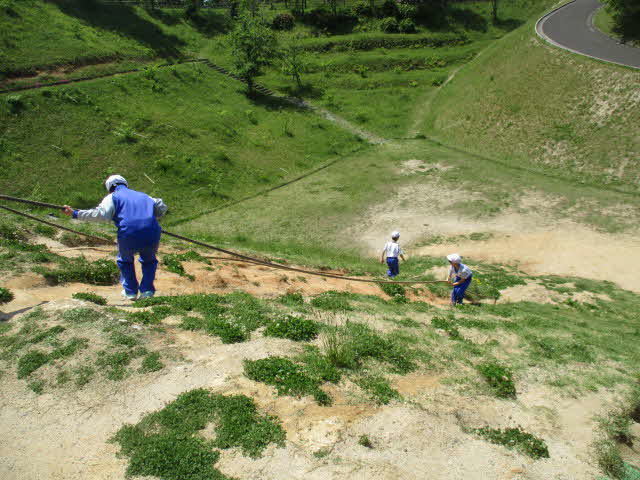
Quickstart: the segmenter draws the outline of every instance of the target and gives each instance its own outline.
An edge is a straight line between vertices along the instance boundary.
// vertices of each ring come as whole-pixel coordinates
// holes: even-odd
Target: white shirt
[[[395,242],[390,241],[385,244],[383,251],[386,257],[392,257],[396,258],[400,255],[403,255],[403,252],[399,244]]]
[[[454,268],[451,264],[449,271],[449,278],[452,279],[459,276],[461,280],[465,280],[472,275],[472,270],[467,266],[461,263],[460,262],[457,273]]]

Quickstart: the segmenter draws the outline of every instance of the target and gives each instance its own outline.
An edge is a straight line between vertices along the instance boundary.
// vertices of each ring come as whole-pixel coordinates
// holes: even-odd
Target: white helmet
[[[392,239],[396,239],[400,237],[400,233],[397,231],[393,231],[391,235],[391,236]]]
[[[462,259],[460,255],[456,253],[451,254],[447,255],[447,260],[453,263],[461,263]]]
[[[105,186],[108,192],[109,191],[110,192],[113,187],[120,184],[127,186],[128,186],[128,184],[125,178],[119,175],[110,175],[105,182]]]

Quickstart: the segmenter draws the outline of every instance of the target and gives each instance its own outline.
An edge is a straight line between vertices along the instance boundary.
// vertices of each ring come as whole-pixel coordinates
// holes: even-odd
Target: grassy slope
[[[194,213],[282,182],[314,167],[339,154],[349,152],[362,145],[356,138],[312,114],[267,100],[250,101],[245,95],[241,84],[199,65],[185,65],[161,70],[88,82],[73,86],[32,91],[19,96],[19,113],[11,113],[8,95],[0,99],[0,160],[3,172],[0,182],[0,191],[20,196],[31,195],[55,202],[69,202],[79,207],[93,206],[105,193],[101,183],[109,173],[119,172],[129,179],[132,186],[164,198],[172,208],[174,218]],[[128,139],[116,136],[117,132],[130,135]],[[155,180],[153,185],[144,174]]]
[[[640,165],[634,160],[640,153],[640,98],[637,94],[640,83],[640,72],[604,64],[551,47],[535,36],[531,22],[491,46],[484,54],[460,71],[453,81],[443,88],[424,116],[423,132],[450,144],[455,144],[471,151],[500,159],[516,165],[532,166],[537,169],[581,181],[614,185],[627,190],[639,191]]]
[[[97,4],[92,1],[62,0],[47,2],[40,0],[29,0],[11,1],[0,2],[0,75],[23,72],[28,73],[40,68],[57,65],[90,63],[124,57],[179,57],[196,53],[206,39],[194,24],[185,20],[181,10],[162,10],[152,14],[141,8],[115,5],[106,6]],[[205,27],[210,34],[216,29],[212,24]],[[225,22],[220,18],[219,28],[223,28]]]

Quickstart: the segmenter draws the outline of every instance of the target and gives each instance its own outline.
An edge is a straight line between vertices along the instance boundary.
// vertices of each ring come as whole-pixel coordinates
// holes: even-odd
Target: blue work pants
[[[155,292],[154,281],[158,263],[156,256],[160,242],[155,241],[141,247],[135,244],[131,244],[125,240],[118,239],[118,249],[117,264],[120,270],[121,276],[121,283],[127,295],[134,295],[139,292]],[[142,280],[139,286],[134,265],[134,256],[139,253],[139,260],[142,266]]]
[[[465,293],[471,282],[473,276],[469,276],[464,282],[456,286],[454,286],[451,295],[451,300],[452,304],[462,304],[464,299]],[[454,283],[459,281],[462,279],[456,276],[454,282]]]
[[[387,257],[386,260],[388,267],[387,276],[388,276],[392,278],[398,275],[399,273],[399,261],[397,257]]]

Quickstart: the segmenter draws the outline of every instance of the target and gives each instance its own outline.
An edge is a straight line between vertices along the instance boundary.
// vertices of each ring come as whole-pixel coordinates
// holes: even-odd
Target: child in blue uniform
[[[464,295],[472,280],[472,270],[467,266],[462,263],[460,255],[454,253],[447,256],[450,266],[447,280],[453,287],[451,298],[452,305],[461,304],[463,303]]]
[[[394,231],[391,236],[392,241],[386,243],[382,252],[381,261],[384,265],[385,259],[388,266],[387,276],[393,278],[399,274],[399,262],[398,257],[405,261],[402,250],[398,244],[398,240],[400,236],[400,232]]]
[[[165,214],[168,209],[162,200],[153,198],[143,193],[129,189],[127,181],[119,175],[112,175],[105,181],[105,187],[109,193],[97,208],[86,210],[75,210],[65,204],[64,213],[78,220],[97,222],[104,222],[113,221],[118,229],[118,252],[117,263],[121,273],[121,281],[123,288],[123,296],[130,300],[136,300],[140,291],[140,298],[148,298],[153,296],[155,292],[154,281],[158,262],[156,256],[159,245],[161,233],[161,228],[157,220]],[[134,257],[137,253],[142,266],[142,281],[138,285],[134,265]]]

